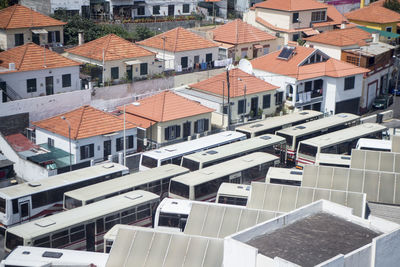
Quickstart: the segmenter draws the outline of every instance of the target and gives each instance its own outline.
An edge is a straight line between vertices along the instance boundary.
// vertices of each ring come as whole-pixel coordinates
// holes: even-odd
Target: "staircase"
[[[13,101],[22,99],[22,97],[14,90],[5,82],[1,79],[0,80],[0,90],[2,90],[3,94],[7,97],[8,101]]]

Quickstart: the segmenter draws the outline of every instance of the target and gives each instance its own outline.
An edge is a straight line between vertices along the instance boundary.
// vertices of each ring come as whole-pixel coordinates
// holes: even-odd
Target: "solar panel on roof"
[[[284,47],[278,56],[278,58],[279,58],[283,59],[288,60],[291,55],[293,54],[294,48],[290,47]]]

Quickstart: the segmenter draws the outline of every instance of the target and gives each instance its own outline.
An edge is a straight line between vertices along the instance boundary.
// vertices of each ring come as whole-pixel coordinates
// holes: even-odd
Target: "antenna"
[[[246,59],[242,59],[239,61],[238,68],[247,73],[252,75],[253,73],[253,69],[252,65],[249,60]]]

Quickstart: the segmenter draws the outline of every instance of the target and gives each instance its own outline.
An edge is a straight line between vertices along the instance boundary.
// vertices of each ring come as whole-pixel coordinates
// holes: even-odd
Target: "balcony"
[[[322,102],[323,98],[322,89],[318,89],[318,90],[309,91],[309,92],[298,93],[296,98],[295,107],[299,107],[304,105],[305,104],[311,104],[315,103]]]

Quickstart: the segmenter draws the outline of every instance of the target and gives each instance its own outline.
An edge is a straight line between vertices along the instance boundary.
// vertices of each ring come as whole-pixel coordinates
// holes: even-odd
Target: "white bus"
[[[380,151],[387,152],[391,152],[392,148],[392,141],[390,140],[381,140],[365,138],[360,138],[357,143],[356,148],[356,149],[363,150]]]
[[[3,230],[9,226],[41,217],[50,215],[54,213],[62,210],[63,193],[68,191],[96,183],[116,178],[129,173],[129,169],[121,165],[114,163],[109,163],[85,168],[42,179],[38,181],[24,183],[13,186],[0,189],[0,217],[1,229]]]
[[[327,117],[295,126],[283,129],[276,132],[276,135],[284,137],[286,139],[287,157],[288,162],[293,164],[295,163],[297,147],[300,141],[308,139],[325,134],[336,131],[353,126],[359,124],[360,116],[348,113],[341,113],[331,116]]]
[[[345,154],[350,155],[351,151],[356,145],[359,139],[364,137],[371,138],[382,139],[383,132],[388,131],[385,126],[373,123],[365,123],[359,125],[323,135],[302,141],[299,144],[296,159],[296,165],[301,167],[307,164],[315,164],[317,154],[320,153]]]
[[[166,198],[162,200],[157,208],[154,221],[154,228],[161,230],[175,231],[179,231],[183,232],[186,225],[187,219],[190,213],[193,201],[184,199],[176,199]]]
[[[265,182],[267,183],[280,184],[286,185],[301,186],[302,179],[303,175],[303,170],[285,168],[281,168],[271,167],[268,171]]]
[[[251,189],[251,185],[238,184],[226,183],[222,183],[219,188],[217,193],[216,202],[216,203],[233,205],[246,206],[248,197]],[[271,166],[270,169],[272,168]]]
[[[175,198],[215,202],[216,196],[220,185],[224,182],[244,184],[249,184],[253,181],[257,180],[264,179],[269,167],[279,165],[279,158],[273,155],[261,152],[256,152],[218,164],[196,171],[176,177],[171,179],[169,190],[169,197]]]
[[[167,146],[155,150],[144,152],[141,156],[139,170],[145,170],[149,168],[153,168],[172,163],[176,165],[181,165],[181,158],[186,155],[212,148],[227,144],[238,141],[246,139],[245,134],[240,133],[233,131],[226,131],[218,133],[196,139]]]
[[[92,266],[101,267],[105,267],[108,259],[108,254],[100,253],[96,252],[78,251],[62,249],[57,249],[37,247],[19,246],[11,252],[7,257],[0,262],[0,267],[41,267],[60,266],[69,267],[76,266],[87,267]]]
[[[106,231],[116,224],[128,224],[140,226],[152,226],[152,219],[157,206],[159,202],[159,196],[147,191],[137,190],[120,195],[81,207],[55,214],[51,216],[8,228],[5,234],[5,251],[8,252],[19,246],[30,246],[95,251],[103,252],[103,237]]]
[[[63,208],[67,210],[82,206],[134,190],[143,190],[152,192],[163,198],[167,196],[170,179],[172,178],[189,172],[189,170],[183,167],[171,164],[166,165],[144,171],[131,174],[111,180],[84,187],[64,193]]]
[[[270,134],[275,134],[275,132],[282,129],[300,124],[306,123],[306,122],[322,118],[323,113],[317,111],[309,110],[297,112],[281,116],[270,117],[263,120],[237,127],[235,130],[242,133],[246,134],[247,138],[251,138],[269,133]]]
[[[264,152],[277,155],[281,158],[281,163],[284,163],[286,155],[285,152],[286,145],[285,144],[285,139],[275,135],[268,134],[264,135],[229,144],[219,147],[188,155],[182,158],[182,166],[194,171],[220,163],[229,160],[251,153],[258,152]]]
[[[334,154],[324,153],[318,153],[316,159],[315,165],[324,166],[339,167],[346,168],[350,168],[351,162],[351,156],[349,155]]]

